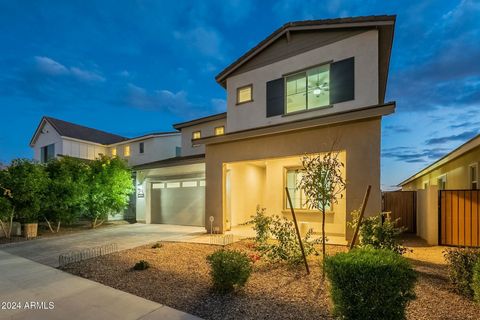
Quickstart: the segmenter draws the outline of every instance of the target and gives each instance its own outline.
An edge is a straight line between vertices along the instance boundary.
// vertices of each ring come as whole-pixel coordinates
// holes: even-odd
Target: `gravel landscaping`
[[[205,257],[218,249],[218,246],[199,244],[163,242],[161,248],[153,249],[151,245],[136,248],[70,265],[65,270],[69,272],[195,315],[205,319],[330,319],[331,307],[327,289],[321,281],[319,257],[310,258],[311,273],[308,277],[300,266],[296,271],[284,265],[272,265],[262,260],[256,262],[253,274],[244,289],[234,294],[220,295],[211,291],[211,282]],[[446,265],[421,260],[413,253],[409,255],[419,274],[419,279],[416,289],[417,299],[408,306],[408,319],[478,319],[480,307],[451,291],[446,276]],[[250,241],[243,241],[228,246],[229,248],[252,252]],[[143,271],[133,271],[132,266],[141,259],[149,262],[150,268]],[[340,246],[328,246],[329,255],[347,249]]]

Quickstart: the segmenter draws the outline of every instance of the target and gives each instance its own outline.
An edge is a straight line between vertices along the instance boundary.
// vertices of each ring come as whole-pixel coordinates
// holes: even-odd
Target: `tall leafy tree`
[[[7,172],[4,170],[0,170],[0,226],[2,229],[6,238],[10,238],[13,224],[13,220],[15,213],[11,200],[13,196],[10,190],[3,187]]]
[[[70,224],[79,218],[80,214],[84,211],[88,195],[88,181],[90,168],[84,160],[70,157],[61,157],[63,158],[53,159],[48,162],[46,166],[46,170],[49,180],[48,192],[46,192],[42,211],[42,215],[52,232],[58,232],[62,223]],[[56,224],[55,229],[51,224]]]
[[[333,204],[338,203],[338,199],[342,198],[346,183],[343,177],[342,171],[344,164],[338,158],[338,153],[333,152],[329,152],[322,155],[306,155],[302,157],[303,174],[297,187],[302,189],[306,196],[306,203],[310,208],[319,210],[322,214],[322,241],[323,277],[325,277],[326,238],[325,231],[325,223],[326,211]]]
[[[129,196],[133,193],[134,188],[131,171],[124,160],[117,157],[112,158],[105,156],[100,156],[102,157],[89,163],[90,169],[88,182],[89,186],[89,191],[86,209],[86,215],[91,221],[93,229],[100,225],[111,215],[125,209],[129,202]]]
[[[17,216],[25,223],[33,223],[37,222],[45,198],[45,194],[48,187],[48,177],[44,166],[29,160],[23,159],[14,159],[4,174],[3,187],[11,191],[12,197],[10,202]]]

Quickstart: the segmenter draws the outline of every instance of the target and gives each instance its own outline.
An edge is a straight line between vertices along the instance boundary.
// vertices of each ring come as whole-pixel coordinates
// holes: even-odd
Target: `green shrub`
[[[237,287],[243,287],[249,278],[252,271],[251,261],[245,253],[233,250],[218,250],[206,258],[211,267],[211,272],[210,272],[213,281],[214,289],[222,293],[232,291]]]
[[[244,223],[247,224],[253,224],[253,229],[256,231],[255,242],[258,247],[266,246],[267,242],[270,237],[270,226],[272,218],[266,215],[266,209],[259,206],[257,206],[256,213],[249,222]]]
[[[135,264],[133,268],[135,270],[145,270],[149,268],[150,266],[150,265],[147,261],[143,260],[141,260]]]
[[[260,252],[273,262],[283,261],[293,266],[303,263],[303,256],[299,245],[298,238],[293,221],[278,216],[274,216],[271,221],[270,228],[270,232],[275,240],[267,244],[261,248]],[[319,255],[314,245],[321,243],[321,239],[312,240],[313,230],[310,229],[302,240],[306,257],[313,254]]]
[[[405,319],[405,309],[409,301],[415,298],[414,287],[416,275],[409,262],[403,257],[389,250],[382,249],[360,248],[346,253],[341,253],[326,258],[326,273],[331,285],[330,291],[334,307],[334,314],[343,319]]]
[[[400,219],[397,219],[393,221],[387,218],[382,222],[382,213],[377,215],[365,218],[362,220],[362,224],[359,231],[359,247],[370,247],[376,249],[386,249],[401,254],[405,253],[408,250],[400,244],[399,237],[405,230],[405,228],[397,228],[396,225]],[[352,222],[348,224],[355,230],[358,223],[359,214],[358,210],[351,213],[352,217]]]
[[[448,263],[449,275],[450,282],[454,285],[456,291],[461,294],[467,297],[472,298],[474,294],[472,287],[473,271],[475,265],[480,259],[480,250],[476,249],[469,249],[463,248],[459,249],[448,249],[444,251],[444,256]]]
[[[480,258],[475,265],[473,269],[473,274],[471,287],[474,293],[474,300],[479,303],[480,303]]]

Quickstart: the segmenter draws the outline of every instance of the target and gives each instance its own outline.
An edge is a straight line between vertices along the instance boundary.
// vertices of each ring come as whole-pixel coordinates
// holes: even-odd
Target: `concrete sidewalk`
[[[119,250],[123,250],[159,241],[192,241],[197,238],[201,237],[205,237],[205,227],[196,227],[172,225],[152,224],[131,224],[93,230],[87,230],[72,234],[45,238],[3,245],[0,245],[0,250],[57,268],[59,255],[72,251],[100,246],[113,243],[117,244]]]
[[[71,320],[78,319],[100,319],[104,320],[115,319],[136,319],[191,320],[199,318],[171,308],[101,284],[69,274],[64,272],[0,250],[0,319],[32,319],[36,320],[67,319]],[[12,311],[12,302],[22,307]],[[26,302],[32,309],[26,309]]]

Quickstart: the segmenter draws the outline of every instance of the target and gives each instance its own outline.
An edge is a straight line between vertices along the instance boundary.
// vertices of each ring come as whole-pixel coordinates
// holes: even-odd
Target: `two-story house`
[[[301,224],[319,232],[322,215],[305,207],[302,191],[295,188],[299,178],[298,170],[303,154],[319,154],[334,150],[345,165],[343,173],[348,186],[340,202],[331,206],[326,218],[326,233],[335,242],[343,242],[352,235],[347,226],[351,212],[360,207],[367,185],[372,187],[366,214],[378,213],[381,209],[380,168],[381,118],[394,112],[395,102],[384,102],[395,21],[395,16],[370,16],[363,17],[293,22],[285,24],[218,74],[216,80],[227,92],[227,112],[174,125],[181,133],[182,155],[133,167],[137,172],[137,220],[149,223],[168,223],[204,226],[219,232],[233,229],[247,221],[259,205],[266,208],[267,213],[291,216],[285,194],[285,187],[289,188]]]
[[[127,160],[129,165],[132,166],[150,162],[161,159],[173,157],[180,154],[181,142],[180,133],[176,131],[154,133],[132,138],[128,138],[103,131],[83,126],[62,120],[49,117],[43,117],[40,122],[30,142],[30,146],[33,148],[35,160],[44,163],[52,158],[62,156],[67,156],[84,159],[92,160],[102,155],[117,156]]]

